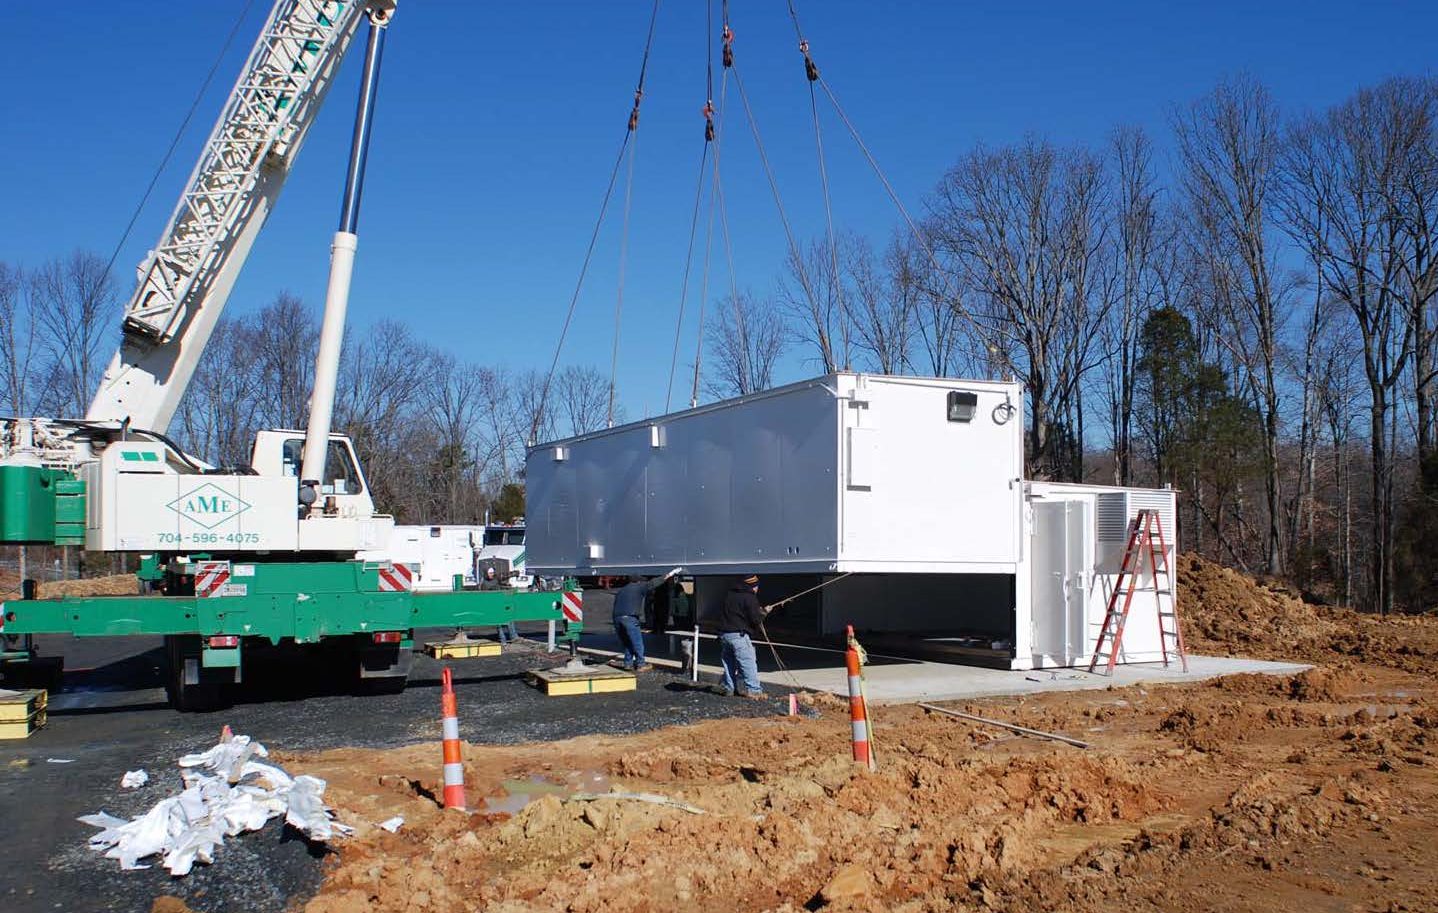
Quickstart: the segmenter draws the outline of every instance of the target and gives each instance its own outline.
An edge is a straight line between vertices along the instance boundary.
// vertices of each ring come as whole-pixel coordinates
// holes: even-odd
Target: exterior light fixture
[[[950,391],[947,396],[947,419],[951,422],[970,423],[976,412],[978,398],[976,393],[965,391]]]

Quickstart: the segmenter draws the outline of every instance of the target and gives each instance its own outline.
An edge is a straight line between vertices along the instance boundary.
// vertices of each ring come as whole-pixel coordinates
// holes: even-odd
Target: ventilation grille
[[[1097,495],[1096,513],[1097,539],[1104,542],[1116,541],[1121,542],[1126,539],[1128,521],[1127,496],[1125,492],[1105,493]]]
[[[1176,521],[1173,495],[1166,492],[1151,492],[1133,491],[1125,492],[1102,493],[1097,496],[1096,513],[1097,540],[1103,542],[1124,542],[1127,538],[1130,524],[1140,509],[1154,509],[1158,511],[1164,537],[1169,546],[1176,543]]]

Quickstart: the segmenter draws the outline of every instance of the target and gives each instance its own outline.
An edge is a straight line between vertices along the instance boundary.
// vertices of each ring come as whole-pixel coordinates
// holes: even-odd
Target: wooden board
[[[22,739],[45,725],[47,720],[47,713],[43,708],[31,714],[28,718],[21,720],[0,722],[0,740],[7,740]]]
[[[27,690],[15,692],[0,692],[0,723],[25,722],[38,711],[43,711],[47,705],[47,692],[43,690]]]
[[[598,667],[590,672],[565,674],[552,670],[542,670],[531,673],[531,680],[546,696],[565,696],[633,691],[637,689],[637,678],[634,673],[612,668]]]
[[[433,642],[425,644],[425,652],[436,659],[458,659],[501,655],[502,649],[498,642],[487,640],[470,640],[466,641]]]

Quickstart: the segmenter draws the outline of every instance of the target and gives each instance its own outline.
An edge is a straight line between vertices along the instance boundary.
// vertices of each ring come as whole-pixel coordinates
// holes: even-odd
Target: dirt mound
[[[1176,565],[1179,600],[1188,646],[1197,652],[1239,653],[1252,656],[1269,656],[1300,643],[1335,637],[1341,627],[1318,608],[1292,596],[1270,588],[1235,570],[1218,565],[1191,554],[1180,555]]]
[[[98,577],[42,583],[39,588],[39,597],[44,598],[67,595],[72,596],[136,595],[138,591],[137,578],[132,574],[119,574]]]
[[[1412,671],[1430,669],[1438,658],[1438,619],[1430,616],[1381,617],[1348,610],[1312,605],[1275,586],[1265,585],[1237,571],[1187,553],[1178,558],[1176,578],[1187,646],[1194,652],[1327,663],[1355,662]]]

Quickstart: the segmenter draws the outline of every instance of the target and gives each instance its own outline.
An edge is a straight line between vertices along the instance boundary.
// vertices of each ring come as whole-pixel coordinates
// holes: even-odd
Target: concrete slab
[[[1094,689],[1156,683],[1189,683],[1238,673],[1291,674],[1305,670],[1308,665],[1219,657],[1189,656],[1189,670],[1186,674],[1176,665],[1166,668],[1160,664],[1130,664],[1117,667],[1113,676],[1091,674],[1081,668],[1023,672],[918,661],[896,661],[866,667],[866,690],[869,701],[875,704],[905,703]],[[847,676],[842,663],[834,667],[761,673],[760,680],[777,685],[793,685],[847,696]]]
[[[1176,665],[1167,668],[1160,664],[1120,664],[1112,677],[1079,669],[1013,671],[919,660],[898,656],[870,653],[866,674],[866,691],[873,704],[906,703],[1108,688],[1141,684],[1195,682],[1233,674],[1248,673],[1289,675],[1311,668],[1306,664],[1191,655],[1187,674]],[[843,650],[786,643],[755,641],[760,677],[764,685],[831,692],[847,698],[847,680]],[[673,635],[646,636],[647,661],[671,669],[682,668],[680,641],[688,641],[693,635],[675,631]],[[722,675],[717,641],[707,633],[700,639],[700,670],[703,680],[712,682]],[[617,655],[612,637],[586,634],[584,652],[606,657]]]

